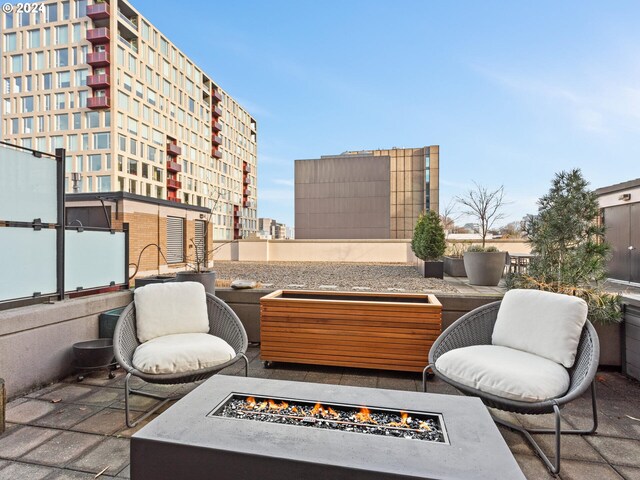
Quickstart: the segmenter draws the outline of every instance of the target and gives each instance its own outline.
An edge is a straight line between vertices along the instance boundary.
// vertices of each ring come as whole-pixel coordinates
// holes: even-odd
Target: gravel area
[[[216,261],[214,267],[218,279],[229,280],[242,279],[260,282],[264,288],[312,289],[317,290],[361,291],[433,292],[441,292],[458,293],[457,289],[444,280],[421,277],[415,266],[404,264],[353,263],[297,262],[242,262]]]

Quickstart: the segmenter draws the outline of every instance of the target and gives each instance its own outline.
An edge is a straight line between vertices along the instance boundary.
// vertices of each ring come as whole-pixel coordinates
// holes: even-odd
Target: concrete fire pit
[[[418,478],[423,479],[521,479],[525,478],[486,409],[478,399],[464,397],[364,388],[217,375],[207,381],[133,436],[131,442],[131,478],[137,480],[149,478],[160,479],[251,479],[270,480],[301,479],[347,479],[352,480]],[[253,396],[260,398],[290,399],[302,402],[366,406],[370,409],[404,411],[439,416],[446,432],[446,442],[425,441],[364,433],[226,417],[215,414],[235,396]]]

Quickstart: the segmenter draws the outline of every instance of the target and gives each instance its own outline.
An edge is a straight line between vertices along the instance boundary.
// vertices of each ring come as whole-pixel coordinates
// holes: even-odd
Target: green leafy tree
[[[598,223],[599,208],[596,193],[588,189],[588,183],[578,168],[568,172],[562,171],[556,175],[548,193],[539,199],[538,215],[530,215],[525,222],[525,229],[535,257],[531,261],[527,275],[516,275],[509,278],[507,284],[511,288],[533,288],[580,296],[589,303],[589,319],[603,323],[620,320],[621,314],[618,296],[602,292],[598,283],[606,278],[606,265],[610,247],[604,240],[604,227]]]
[[[433,211],[427,211],[420,214],[414,232],[411,247],[416,257],[424,261],[437,259],[443,256],[446,248],[445,233],[438,214]]]

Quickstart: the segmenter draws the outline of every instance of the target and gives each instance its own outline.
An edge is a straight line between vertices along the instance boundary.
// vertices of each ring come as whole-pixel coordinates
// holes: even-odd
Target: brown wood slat
[[[406,371],[421,371],[427,363],[429,349],[441,331],[441,306],[435,297],[430,296],[430,304],[373,302],[369,303],[325,300],[286,299],[278,298],[283,292],[274,292],[261,300],[261,356],[262,360]],[[365,300],[367,296],[347,292],[343,295],[360,296]],[[327,296],[337,292],[321,292],[320,295]],[[411,298],[425,298],[427,295],[416,295]],[[370,297],[380,294],[368,293]],[[387,296],[394,294],[381,294]]]
[[[362,330],[363,328],[387,328],[395,330],[411,329],[415,329],[423,331],[434,330],[440,331],[441,328],[439,322],[427,323],[423,322],[399,323],[401,324],[378,321],[374,321],[364,322],[352,319],[337,319],[317,318],[313,319],[301,318],[290,318],[267,316],[269,317],[262,317],[261,321],[267,325],[276,326],[288,326],[292,325],[301,326],[313,326],[321,325],[329,329],[335,326],[350,326]]]

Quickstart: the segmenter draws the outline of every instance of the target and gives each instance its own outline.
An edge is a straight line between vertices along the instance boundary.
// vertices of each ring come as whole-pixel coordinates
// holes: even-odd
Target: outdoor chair
[[[506,293],[502,301],[491,303],[471,311],[457,320],[439,336],[430,349],[429,362],[423,373],[423,389],[426,393],[426,382],[429,371],[464,394],[479,397],[487,407],[520,414],[554,414],[554,428],[525,428],[492,415],[497,423],[523,434],[553,474],[560,472],[561,434],[593,434],[597,428],[597,415],[595,377],[599,359],[599,341],[595,329],[587,319],[587,303],[576,297],[534,290],[512,290]],[[581,396],[590,388],[593,425],[587,429],[561,429],[560,408]],[[555,460],[550,462],[531,434],[555,434]]]
[[[119,317],[114,334],[114,351],[117,362],[127,371],[124,383],[126,423],[128,427],[133,427],[170,401],[177,399],[184,395],[164,396],[131,388],[130,383],[132,375],[152,384],[184,384],[203,380],[242,359],[245,363],[245,377],[248,373],[248,360],[245,354],[248,344],[246,332],[238,317],[225,302],[214,296],[206,293],[202,285],[195,282],[173,282],[161,284],[152,284],[136,289],[134,293],[134,302],[128,305]],[[130,402],[131,393],[162,400],[160,404],[147,411],[134,422],[131,417]]]

